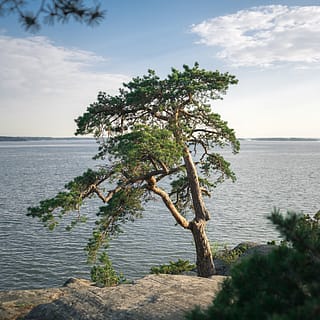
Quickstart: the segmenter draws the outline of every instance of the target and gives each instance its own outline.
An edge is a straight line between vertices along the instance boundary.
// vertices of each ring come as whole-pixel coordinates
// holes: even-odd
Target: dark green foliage
[[[187,260],[178,259],[176,262],[170,261],[169,260],[169,264],[166,264],[154,267],[151,268],[151,273],[154,274],[172,274],[176,275],[181,274],[184,272],[193,271],[197,267],[193,264],[192,264]]]
[[[100,219],[95,222],[97,226],[93,231],[93,236],[90,238],[86,247],[89,262],[94,262],[100,248],[106,249],[111,236],[115,236],[121,232],[121,224],[131,221],[133,222],[136,218],[140,218],[143,210],[141,203],[141,195],[144,191],[138,188],[127,187],[129,188],[118,191],[105,206],[100,207],[97,215]]]
[[[80,208],[83,203],[83,199],[87,197],[91,197],[96,194],[93,186],[97,186],[107,179],[110,174],[103,169],[96,171],[89,169],[82,175],[77,177],[72,181],[65,185],[66,191],[59,192],[55,197],[41,201],[37,207],[32,207],[28,208],[28,216],[36,217],[40,219],[44,224],[47,227],[52,231],[58,223],[58,219],[62,219],[68,212],[77,212],[76,217],[71,222],[67,229],[71,228],[79,222],[86,222],[86,217],[80,215]]]
[[[157,168],[161,169],[164,167],[169,168],[179,165],[182,155],[182,150],[181,145],[177,144],[172,134],[169,130],[146,126],[139,125],[133,127],[133,131],[128,133],[110,138],[106,147],[106,151],[109,156],[113,156],[115,161],[118,159],[121,161],[121,166],[126,168],[132,175],[143,175],[149,172],[153,172]]]
[[[320,211],[314,217],[299,215],[291,212],[285,217],[280,214],[278,210],[274,210],[270,218],[285,239],[289,242],[289,246],[279,246],[268,255],[254,255],[250,258],[245,259],[231,270],[231,277],[224,282],[222,289],[218,294],[208,310],[202,311],[198,308],[188,315],[187,319],[213,319],[226,320],[245,319],[292,320],[305,319],[312,320],[320,319]]]
[[[3,15],[16,14],[18,17],[21,24],[26,30],[33,31],[38,31],[41,26],[41,22],[51,25],[55,22],[65,23],[68,22],[71,17],[76,21],[85,23],[89,25],[93,25],[98,23],[105,17],[105,11],[100,9],[100,3],[94,0],[95,5],[91,7],[86,4],[84,0],[46,0],[38,1],[37,8],[35,11],[33,7],[35,1],[17,0],[0,0],[0,16]],[[41,16],[43,17],[43,21],[39,21]]]
[[[96,283],[95,284],[96,286],[103,287],[108,287],[117,285],[126,281],[122,274],[118,275],[114,269],[113,270],[112,264],[109,257],[108,256],[104,251],[99,258],[100,265],[94,265],[91,269],[91,280]]]
[[[226,264],[230,266],[235,262],[236,262],[241,255],[250,248],[250,245],[244,243],[232,249],[230,249],[225,245],[226,246],[216,245],[212,245],[211,248],[212,254],[214,259],[219,259],[226,263]]]

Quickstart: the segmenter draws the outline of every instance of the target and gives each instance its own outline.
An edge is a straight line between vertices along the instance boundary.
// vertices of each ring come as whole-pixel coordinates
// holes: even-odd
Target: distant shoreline
[[[25,141],[39,141],[58,140],[92,140],[95,138],[89,137],[35,137],[15,136],[0,136],[0,142],[3,141],[10,141],[14,142]],[[284,138],[278,137],[276,138],[241,138],[238,140],[243,141],[303,141],[320,141],[320,138],[294,138],[296,137],[288,138]]]
[[[95,138],[87,137],[32,137],[14,136],[0,136],[0,141],[10,141],[14,142],[25,141],[39,141],[58,140],[92,140]]]
[[[294,137],[290,138],[283,138],[277,137],[275,138],[241,138],[238,140],[247,141],[303,141],[320,141],[320,138],[298,138]]]

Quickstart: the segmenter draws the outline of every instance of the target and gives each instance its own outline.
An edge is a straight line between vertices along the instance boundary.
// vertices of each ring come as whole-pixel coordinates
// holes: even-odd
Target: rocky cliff
[[[89,281],[77,279],[71,279],[61,288],[33,290],[26,290],[0,291],[0,320],[22,319],[29,320],[51,320],[55,319],[74,320],[100,320],[112,319],[141,320],[145,319],[152,320],[160,319],[173,320],[184,319],[184,313],[198,305],[205,307],[209,305],[225,277],[221,276],[215,276],[209,279],[191,276],[175,275],[149,275],[130,284],[122,284],[116,287],[100,288],[93,286]]]

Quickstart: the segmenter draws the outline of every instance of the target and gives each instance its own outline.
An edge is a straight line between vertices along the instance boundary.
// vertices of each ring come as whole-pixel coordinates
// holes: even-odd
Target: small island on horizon
[[[287,138],[283,137],[266,137],[262,138],[241,138],[238,140],[253,141],[320,141],[320,138],[307,138],[291,137]]]
[[[25,141],[39,141],[58,140],[91,140],[95,138],[89,137],[37,137],[19,136],[0,136],[0,141],[10,141],[14,142]]]
[[[3,141],[10,141],[14,142],[25,141],[38,141],[57,140],[91,140],[95,138],[91,137],[39,137],[19,136],[0,136],[0,142]],[[240,141],[320,141],[320,138],[307,138],[291,137],[287,138],[281,137],[265,137],[263,138],[239,138]]]

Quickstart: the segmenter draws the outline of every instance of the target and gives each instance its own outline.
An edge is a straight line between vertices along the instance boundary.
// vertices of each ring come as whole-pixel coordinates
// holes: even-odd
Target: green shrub
[[[244,243],[236,247],[237,248],[230,249],[225,245],[215,243],[211,246],[211,250],[213,258],[214,259],[219,259],[226,263],[226,264],[230,266],[235,262],[238,260],[238,259],[244,252],[250,248],[249,244]]]
[[[296,320],[304,319],[313,320],[320,319],[320,211],[313,217],[300,215],[288,212],[287,216],[283,217],[278,210],[274,210],[270,218],[289,245],[277,246],[269,255],[254,255],[235,265],[231,272],[231,277],[224,282],[221,290],[217,295],[209,309],[203,311],[198,308],[194,310],[186,317],[190,320],[207,320],[211,319],[224,320],[248,319],[271,320]]]
[[[180,274],[184,272],[191,271],[195,270],[196,266],[192,264],[187,260],[178,259],[176,262],[170,261],[169,260],[169,264],[159,265],[161,266],[156,266],[151,268],[151,273],[154,274],[176,274],[174,275]]]
[[[100,265],[96,265],[91,268],[91,280],[96,283],[94,284],[100,287],[108,287],[117,285],[125,281],[125,279],[122,274],[119,275],[114,269],[112,265],[111,261],[107,254],[104,252],[100,255],[99,259]]]
[[[285,246],[289,246],[289,244],[286,240],[282,240],[278,243],[277,244],[276,240],[271,240],[273,241],[269,241],[268,240],[267,245],[276,245]]]

